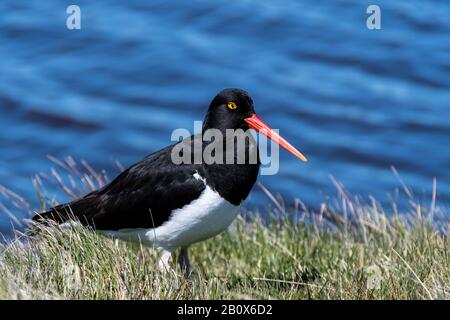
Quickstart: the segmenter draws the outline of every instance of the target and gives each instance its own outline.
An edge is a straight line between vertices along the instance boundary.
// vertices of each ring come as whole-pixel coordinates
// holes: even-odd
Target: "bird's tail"
[[[32,220],[37,223],[48,225],[54,223],[59,224],[63,223],[69,219],[71,215],[74,216],[71,213],[70,206],[68,205],[61,205],[55,207],[50,210],[45,212],[39,213],[33,216]]]

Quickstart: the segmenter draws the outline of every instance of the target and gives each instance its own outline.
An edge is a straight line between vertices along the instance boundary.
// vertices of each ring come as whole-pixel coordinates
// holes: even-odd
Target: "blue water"
[[[117,1],[76,1],[82,12],[81,30],[66,30],[66,7],[73,2],[1,0],[0,5],[0,183],[34,201],[35,193],[30,180],[34,173],[49,171],[48,153],[60,159],[67,155],[86,160],[96,169],[105,169],[113,176],[116,172],[115,159],[127,166],[170,143],[170,133],[177,127],[193,128],[192,120],[201,120],[212,97],[223,87],[242,87],[252,94],[258,114],[307,155],[310,161],[305,164],[283,151],[279,175],[261,177],[260,181],[288,202],[297,197],[314,207],[335,192],[328,175],[332,174],[352,192],[365,196],[373,195],[386,204],[399,183],[390,170],[391,165],[396,166],[406,183],[413,187],[418,198],[429,201],[433,176],[438,178],[438,203],[444,207],[450,205],[450,1],[376,1],[382,11],[382,30],[366,29],[366,9],[370,2],[354,1],[152,1],[147,4],[137,0]],[[256,206],[269,201],[255,188],[247,205]],[[9,227],[9,219],[0,215],[0,225]],[[56,199],[63,201],[68,198],[54,190]]]

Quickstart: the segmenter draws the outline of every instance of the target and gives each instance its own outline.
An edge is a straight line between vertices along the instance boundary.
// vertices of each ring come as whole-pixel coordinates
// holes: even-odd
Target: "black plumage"
[[[48,219],[61,223],[73,217],[77,219],[84,225],[89,225],[100,230],[115,230],[137,228],[156,228],[170,219],[171,212],[188,204],[199,197],[205,188],[204,178],[209,187],[218,192],[220,196],[235,205],[240,204],[248,195],[256,180],[259,168],[259,162],[251,164],[248,160],[242,164],[174,164],[171,158],[173,148],[183,142],[172,145],[152,154],[124,171],[106,186],[70,203],[59,205],[46,212],[37,215],[32,219],[43,223]],[[250,128],[243,118],[249,117],[254,113],[252,100],[246,92],[239,89],[227,89],[220,92],[212,101],[205,117],[203,131],[210,129],[217,129],[224,133],[228,129],[241,129],[246,130]],[[247,139],[243,151],[234,146],[235,158],[239,152],[257,152],[256,143],[253,139]],[[230,102],[234,102],[240,107],[235,110],[231,110],[225,105]],[[195,138],[193,135],[188,142],[192,144]],[[210,143],[202,142],[203,149]],[[199,175],[202,179],[195,178],[195,174]]]

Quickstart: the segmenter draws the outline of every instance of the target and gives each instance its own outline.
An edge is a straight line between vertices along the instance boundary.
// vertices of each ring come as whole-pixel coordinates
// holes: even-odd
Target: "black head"
[[[252,99],[246,91],[234,88],[225,89],[218,93],[212,101],[210,105],[203,124],[203,131],[210,129],[218,129],[225,133],[227,129],[242,129],[245,131],[251,128],[271,139],[303,161],[307,161],[306,157],[290,144],[276,132],[272,129],[257,116],[254,110]]]
[[[210,129],[217,129],[221,130],[230,129],[242,129],[246,130],[250,128],[244,119],[250,117],[255,114],[252,99],[246,91],[235,88],[228,88],[219,92],[211,102],[204,121],[203,130]]]

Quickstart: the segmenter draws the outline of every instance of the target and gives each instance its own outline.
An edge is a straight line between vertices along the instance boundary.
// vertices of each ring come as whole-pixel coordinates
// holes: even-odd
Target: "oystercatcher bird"
[[[216,95],[210,104],[204,120],[202,134],[192,136],[152,154],[125,170],[107,185],[75,201],[53,207],[50,211],[34,215],[33,220],[45,224],[51,220],[59,224],[74,220],[109,236],[130,241],[137,241],[145,245],[153,246],[163,252],[159,264],[160,268],[168,269],[171,255],[176,249],[181,248],[178,262],[187,277],[190,271],[188,253],[188,246],[194,243],[214,236],[225,230],[237,216],[241,204],[247,197],[257,178],[260,163],[255,140],[248,134],[241,144],[238,135],[229,139],[226,133],[230,128],[234,132],[246,132],[251,128],[268,137],[302,160],[307,161],[303,155],[262,121],[255,113],[252,99],[246,91],[232,88],[223,90]],[[232,152],[231,161],[208,161],[209,159],[195,159],[195,150],[187,151],[183,147],[195,145],[199,141],[202,156],[212,142],[204,138],[210,130],[224,134],[227,138],[217,146],[226,147],[224,152],[217,151],[211,152],[215,159],[223,160]],[[174,161],[174,154],[189,160],[181,163]],[[247,154],[244,161],[235,163],[243,152]],[[251,159],[256,151],[256,161]]]

